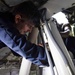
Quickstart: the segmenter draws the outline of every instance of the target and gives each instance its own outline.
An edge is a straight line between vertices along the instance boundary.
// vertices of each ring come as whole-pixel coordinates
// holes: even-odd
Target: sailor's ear
[[[15,16],[15,23],[19,23],[21,19],[21,15],[17,14]]]

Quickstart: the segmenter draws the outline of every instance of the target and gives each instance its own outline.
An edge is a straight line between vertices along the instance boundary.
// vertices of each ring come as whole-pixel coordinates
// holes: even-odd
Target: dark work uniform
[[[39,66],[48,66],[47,58],[44,48],[40,46],[38,46],[29,42],[28,40],[27,42],[25,35],[21,35],[16,28],[15,29],[13,25],[14,21],[14,16],[10,13],[4,13],[0,12],[0,42],[1,40],[0,44],[0,48],[4,47],[5,46],[9,47],[11,50],[23,57],[24,57],[29,60],[33,63]]]
[[[74,56],[75,59],[75,37],[69,36],[67,39],[66,37],[65,44],[68,50],[72,52]]]

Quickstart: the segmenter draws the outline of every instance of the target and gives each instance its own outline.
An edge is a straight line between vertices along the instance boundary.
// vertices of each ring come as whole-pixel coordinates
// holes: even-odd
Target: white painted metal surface
[[[53,63],[50,56],[48,51],[49,51],[46,45],[45,46],[45,50],[46,52],[49,64],[49,67],[43,67],[42,70],[42,75],[55,75],[54,72]],[[43,33],[43,37],[45,45],[47,43],[48,43],[48,40],[46,38],[45,33],[41,32]]]
[[[20,70],[19,75],[29,75],[31,66],[31,62],[30,61],[25,59],[24,57],[22,60],[22,61]]]
[[[55,40],[51,33],[51,32],[47,26],[48,25],[44,25],[44,28],[48,42],[51,54],[52,54],[52,57],[54,61],[58,74],[59,75],[72,75],[72,73],[69,66],[67,61],[59,46],[58,45]]]
[[[57,29],[56,25],[54,25],[50,20],[49,24],[50,22],[50,27],[49,25],[50,28],[47,27],[45,23],[44,26],[44,31],[45,31],[49,46],[52,56],[53,59],[55,64],[55,71],[59,72],[57,73],[59,74],[56,73],[55,75],[75,75],[75,67],[71,58],[63,42],[58,30]],[[59,1],[61,0],[54,0],[52,1],[48,1],[43,7],[47,8],[48,10],[47,18],[51,18],[51,17],[53,14],[54,13],[60,12],[62,8],[66,8],[71,7],[72,3],[74,3],[74,0],[70,1],[71,0],[62,1],[64,0]]]

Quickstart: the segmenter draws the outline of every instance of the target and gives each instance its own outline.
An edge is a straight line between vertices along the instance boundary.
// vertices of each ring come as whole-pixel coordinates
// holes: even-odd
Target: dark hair
[[[40,13],[37,7],[30,1],[26,1],[24,2],[19,4],[15,6],[12,12],[14,15],[19,14],[22,16],[24,16],[28,19],[32,21],[35,25],[35,26],[39,26],[37,25],[40,24]]]

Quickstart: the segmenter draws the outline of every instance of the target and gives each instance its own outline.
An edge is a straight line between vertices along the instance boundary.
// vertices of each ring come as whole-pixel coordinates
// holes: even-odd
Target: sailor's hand
[[[38,46],[42,46],[43,48],[43,44],[41,43],[39,44],[38,45]]]

